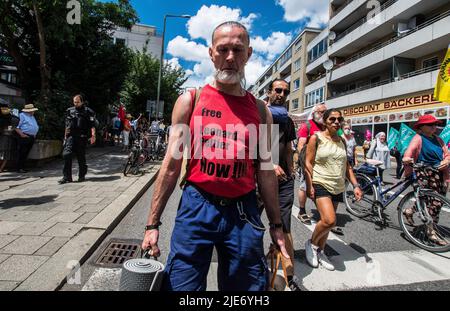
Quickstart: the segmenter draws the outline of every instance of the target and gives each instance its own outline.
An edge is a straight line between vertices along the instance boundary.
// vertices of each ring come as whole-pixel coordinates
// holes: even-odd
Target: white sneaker
[[[312,245],[311,240],[307,240],[305,243],[306,258],[308,263],[312,266],[312,267],[317,268],[319,264],[318,260],[318,256],[317,251],[318,253],[318,247]]]
[[[318,252],[318,260],[320,264],[321,265],[326,269],[330,271],[336,270],[333,264],[330,260],[325,254],[323,250],[320,250],[320,252]]]

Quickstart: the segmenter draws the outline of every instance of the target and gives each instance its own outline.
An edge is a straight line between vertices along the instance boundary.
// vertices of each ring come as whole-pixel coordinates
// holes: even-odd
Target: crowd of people
[[[26,173],[25,162],[33,145],[37,134],[39,130],[39,126],[34,115],[34,113],[39,110],[32,104],[26,104],[18,116],[14,115],[8,102],[0,99],[0,173],[4,170],[8,161],[15,161],[15,170],[19,173]]]
[[[135,141],[144,133],[157,133],[162,136],[163,141],[167,140],[170,128],[164,124],[163,119],[155,119],[150,124],[142,114],[135,120],[130,113],[120,117],[118,113],[110,120],[109,125],[104,127],[98,134],[96,129],[100,127],[94,111],[87,106],[87,102],[80,93],[72,97],[72,106],[67,109],[65,117],[65,130],[63,136],[63,148],[62,155],[64,160],[63,177],[58,183],[62,184],[72,182],[72,157],[76,156],[79,166],[78,182],[84,181],[87,173],[87,167],[85,154],[88,143],[95,144],[100,134],[103,142],[109,142],[113,145],[122,146],[122,151],[128,151]],[[20,113],[14,114],[10,104],[6,100],[0,99],[0,172],[4,171],[7,166],[19,173],[27,173],[28,171],[25,166],[26,161],[33,146],[39,131],[39,125],[34,115],[39,109],[32,104],[25,104]]]
[[[277,79],[268,84],[268,103],[258,100],[244,88],[245,67],[252,53],[248,31],[241,23],[229,21],[217,26],[213,31],[209,56],[216,70],[213,81],[202,88],[185,93],[178,98],[173,109],[171,126],[166,127],[161,120],[149,121],[141,115],[135,120],[130,114],[114,116],[106,132],[109,140],[127,150],[141,132],[163,133],[169,138],[167,152],[155,182],[153,196],[142,245],[153,256],[160,256],[158,244],[162,215],[169,198],[179,181],[183,164],[186,171],[182,185],[183,192],[176,216],[162,288],[166,290],[204,290],[214,247],[218,256],[218,290],[248,291],[268,289],[268,271],[263,241],[265,227],[261,218],[262,210],[266,211],[272,246],[280,253],[286,273],[286,283],[291,290],[299,291],[301,281],[294,273],[294,256],[295,240],[291,233],[291,219],[295,190],[295,179],[298,179],[299,219],[303,224],[312,225],[312,215],[306,212],[306,203],[308,198],[314,203],[319,215],[313,233],[304,245],[307,263],[314,268],[321,266],[328,270],[335,270],[334,263],[324,252],[330,232],[343,234],[342,229],[336,227],[336,211],[343,198],[346,180],[352,184],[355,198],[361,201],[363,193],[353,171],[360,161],[356,153],[357,145],[350,124],[345,123],[341,111],[327,108],[324,102],[315,106],[308,121],[297,130],[286,108],[286,101],[290,92],[288,81]],[[440,173],[430,180],[426,171],[419,175],[419,181],[444,194],[448,185],[450,157],[447,146],[436,134],[436,126],[440,121],[430,115],[420,116],[415,126],[417,133],[405,153],[401,155],[397,147],[389,149],[384,131],[374,136],[367,131],[363,145],[364,158],[380,161],[381,174],[391,167],[391,155],[397,160],[397,178],[411,174],[409,163],[420,162],[439,167]],[[71,170],[73,153],[77,156],[80,168],[79,181],[84,181],[87,170],[85,151],[87,142],[95,143],[95,113],[85,106],[82,95],[76,95],[67,113],[63,156],[65,160],[62,183],[72,182]],[[1,103],[0,169],[13,157],[11,150],[18,150],[17,171],[23,171],[23,164],[39,129],[33,114],[38,108],[27,104],[18,118],[11,114],[7,104]],[[274,164],[272,157],[271,127],[278,125],[279,134],[276,146],[279,156]],[[190,157],[188,161],[176,156],[181,149],[188,148]],[[430,213],[437,222],[441,206],[430,206]],[[248,125],[257,125],[257,139],[252,139]],[[188,144],[184,140],[186,127],[191,136]],[[201,119],[201,130],[196,129],[194,119]],[[428,235],[441,243],[431,229]],[[405,211],[407,218],[415,211]],[[194,146],[204,146],[199,151]]]
[[[213,81],[202,88],[181,95],[176,102],[172,114],[172,128],[167,152],[156,180],[142,246],[152,255],[157,257],[161,254],[158,245],[162,214],[171,194],[178,183],[183,164],[186,169],[182,185],[183,192],[177,214],[162,286],[162,290],[204,290],[214,247],[218,252],[218,290],[246,291],[251,290],[266,290],[268,286],[268,270],[263,247],[264,224],[261,220],[262,207],[266,211],[272,244],[271,248],[281,253],[287,286],[294,291],[300,290],[300,280],[294,274],[294,238],[291,233],[291,216],[295,190],[295,175],[299,180],[299,219],[306,224],[311,224],[311,217],[305,209],[307,197],[313,201],[320,215],[312,234],[305,244],[306,260],[314,268],[320,266],[334,271],[334,263],[324,252],[329,234],[336,227],[336,210],[343,197],[346,179],[352,184],[355,198],[361,201],[363,193],[352,170],[359,162],[350,124],[346,124],[340,111],[321,104],[314,107],[310,119],[295,132],[295,126],[287,111],[285,104],[290,91],[288,81],[277,79],[268,84],[268,103],[257,99],[243,88],[245,66],[252,53],[248,32],[242,24],[235,22],[225,22],[214,29],[208,54],[216,70]],[[435,133],[438,120],[431,116],[422,116],[416,124],[418,133],[406,152],[400,160],[405,163],[421,161],[438,166],[442,174],[436,177],[436,191],[446,191],[450,158],[447,148]],[[383,171],[391,167],[390,156],[394,154],[387,145],[385,133],[378,133],[373,140],[369,131],[363,146],[364,158],[379,160]],[[270,130],[273,125],[279,126],[278,161],[272,164]],[[250,124],[259,126],[256,145],[246,126]],[[187,147],[190,159],[185,162],[174,154]],[[191,135],[189,142],[182,141],[186,127]],[[231,125],[235,126],[235,134],[222,130]],[[200,131],[196,130],[194,119],[201,120]],[[233,147],[231,157],[224,157],[229,146]],[[210,141],[224,141],[212,149]],[[261,146],[269,148],[269,155],[263,154]],[[258,150],[256,159],[249,157],[253,150]],[[399,164],[396,177],[401,177],[402,168]],[[411,174],[409,167],[405,166],[404,176]],[[432,212],[438,219],[439,205]],[[238,156],[241,151],[247,156],[243,159]],[[265,132],[260,125],[266,125],[269,130]],[[246,137],[239,141],[232,137]]]
[[[170,126],[166,126],[163,119],[155,119],[149,122],[141,113],[138,118],[134,118],[131,114],[126,114],[125,117],[121,119],[117,113],[111,120],[109,125],[105,132],[105,140],[110,142],[111,145],[121,146],[123,151],[128,151],[137,139],[138,140],[144,133],[160,133],[163,137],[164,141],[167,141],[170,128]]]

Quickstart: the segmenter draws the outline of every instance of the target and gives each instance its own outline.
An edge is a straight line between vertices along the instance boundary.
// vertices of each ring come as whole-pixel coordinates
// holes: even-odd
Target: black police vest
[[[66,127],[70,129],[70,136],[79,137],[91,137],[91,128],[95,126],[95,115],[93,111],[89,108],[84,106],[83,108],[78,110],[74,107],[69,108],[67,111],[66,123]]]

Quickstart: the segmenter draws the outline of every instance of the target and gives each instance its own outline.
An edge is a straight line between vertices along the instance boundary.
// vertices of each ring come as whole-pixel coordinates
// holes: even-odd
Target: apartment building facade
[[[305,70],[307,55],[307,45],[319,34],[321,30],[316,28],[306,28],[293,39],[291,43],[257,80],[254,85],[248,89],[256,98],[267,101],[268,98],[267,93],[270,82],[276,79],[283,79],[290,83],[290,88],[291,92],[287,100],[288,109],[290,113],[295,115],[303,112],[303,101],[305,85],[307,79]]]
[[[24,98],[22,96],[22,91],[18,85],[17,74],[17,69],[14,63],[13,59],[6,50],[0,48],[0,98],[10,103],[18,106],[22,106],[25,102]]]
[[[307,86],[307,92],[323,84],[327,107],[341,109],[347,121],[351,122],[358,144],[362,143],[364,132],[368,129],[375,134],[382,131],[388,133],[391,127],[399,129],[402,122],[412,126],[419,116],[425,114],[432,114],[447,123],[450,115],[449,104],[436,101],[433,97],[433,92],[439,70],[450,42],[450,2],[446,0],[381,0],[378,7],[373,7],[373,1],[359,0],[330,0],[330,17],[328,29],[328,41],[327,56],[322,60],[332,68],[327,72],[322,62],[322,69],[312,68],[306,73],[311,75],[325,73],[324,77],[318,80]],[[305,107],[308,107],[308,99],[305,99]]]
[[[136,24],[130,29],[119,27],[114,31],[112,36],[115,44],[123,44],[128,47],[135,50],[142,51],[146,48],[148,53],[159,60],[161,56],[162,36],[158,35],[155,26],[146,25],[142,24]]]

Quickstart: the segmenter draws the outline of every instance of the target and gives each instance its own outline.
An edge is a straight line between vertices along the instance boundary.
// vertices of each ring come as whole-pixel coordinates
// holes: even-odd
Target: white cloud
[[[237,21],[241,23],[249,30],[250,30],[254,19],[258,18],[256,14],[252,13],[245,17],[241,16],[241,9],[232,9],[225,6],[212,5],[209,7],[203,5],[197,13],[196,15],[189,19],[187,26],[189,35],[194,39],[204,39],[210,46],[213,29],[220,24],[227,21]]]
[[[205,59],[209,59],[208,52],[208,48],[203,45],[189,40],[181,36],[177,36],[168,43],[167,52],[173,56],[189,61],[199,62]]]
[[[271,36],[265,39],[259,36],[255,37],[251,39],[251,45],[256,52],[260,52],[262,54],[266,54],[268,59],[272,60],[288,46],[292,39],[292,34],[287,34],[280,32],[273,32]]]
[[[254,54],[247,64],[246,69],[245,67],[246,77],[247,87],[254,84],[259,77],[261,76],[271,63],[271,61],[265,59],[255,54]]]
[[[180,69],[181,67],[179,61],[179,59],[177,58],[173,58],[167,61],[167,63],[174,69]]]
[[[178,36],[169,42],[167,49],[168,54],[172,55],[172,63],[179,64],[179,60],[194,62],[193,68],[185,71],[188,79],[182,87],[197,87],[202,86],[212,81],[215,71],[214,66],[209,57],[208,51],[208,47],[195,41],[203,40],[210,45],[212,32],[215,27],[221,23],[230,20],[237,21],[245,25],[250,33],[253,21],[258,17],[257,14],[251,13],[247,16],[242,16],[241,9],[234,9],[224,6],[212,5],[208,7],[203,5],[199,10],[195,16],[188,21],[187,28],[190,38],[188,39],[181,36]],[[260,36],[252,37],[251,42],[254,52],[247,64],[245,69],[246,75],[247,86],[253,85],[259,77],[268,67],[276,56],[277,56],[288,46],[292,39],[292,33],[273,32],[266,39]]]
[[[319,27],[324,24],[329,20],[329,0],[276,0],[276,4],[282,6],[285,12],[284,19],[289,22],[295,22],[306,19],[309,19],[308,26],[313,27]]]

